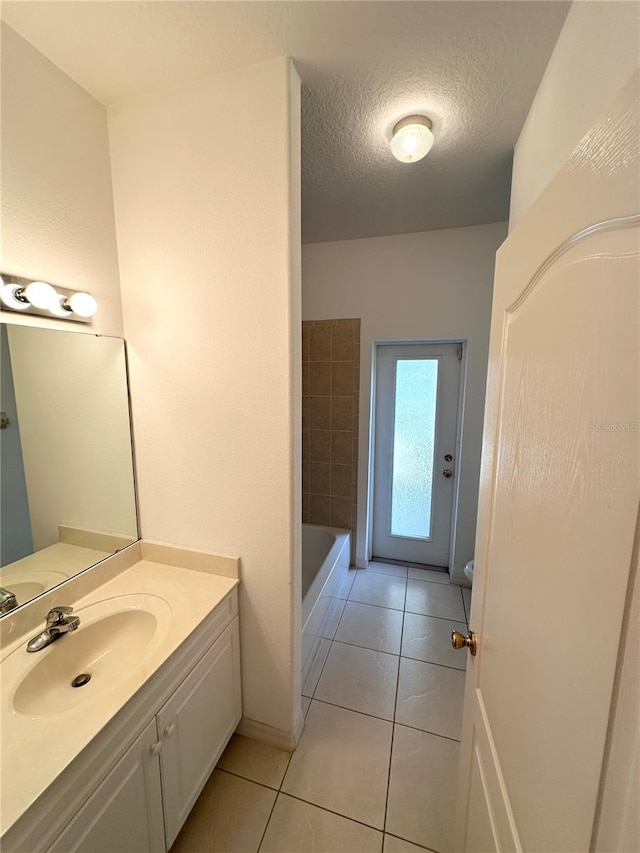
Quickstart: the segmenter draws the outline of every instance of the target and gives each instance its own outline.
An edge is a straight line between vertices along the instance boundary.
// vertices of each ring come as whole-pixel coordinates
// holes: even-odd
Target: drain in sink
[[[87,684],[91,678],[91,674],[83,673],[76,676],[71,682],[71,686],[75,688],[81,687]]]

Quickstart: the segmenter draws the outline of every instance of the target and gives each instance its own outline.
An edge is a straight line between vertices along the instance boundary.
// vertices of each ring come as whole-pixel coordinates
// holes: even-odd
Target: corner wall
[[[109,108],[114,192],[125,324],[129,355],[141,525],[143,538],[241,556],[240,600],[244,718],[291,740],[300,724],[300,645],[301,389],[299,80],[290,60],[280,58]]]
[[[370,419],[373,341],[404,339],[464,339],[468,342],[467,389],[463,423],[463,453],[459,463],[459,493],[457,534],[452,555],[452,578],[464,584],[468,583],[463,573],[464,566],[473,556],[493,279],[496,250],[506,235],[506,222],[481,226],[329,243],[308,244],[303,247],[303,319],[310,320],[361,317],[360,392],[357,565],[364,566],[367,560],[366,538],[369,485]]]
[[[1,132],[2,168],[1,186],[2,206],[1,270],[25,278],[40,279],[73,289],[90,291],[98,300],[99,309],[91,324],[78,324],[2,311],[2,321],[12,324],[64,329],[78,333],[122,336],[123,332],[113,205],[106,108],[79,86],[3,22],[1,28],[2,65]]]
[[[622,87],[640,65],[640,4],[633,2],[574,0],[516,145],[514,155],[509,226],[511,230],[567,160],[576,145],[613,101]]]

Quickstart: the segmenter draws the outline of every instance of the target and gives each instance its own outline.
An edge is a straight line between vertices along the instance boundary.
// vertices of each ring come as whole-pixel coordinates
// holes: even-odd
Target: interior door
[[[499,250],[494,294],[471,627],[477,637],[478,653],[468,659],[455,851],[586,851],[592,849],[592,838],[633,547],[639,495],[639,341],[640,221],[638,214],[638,114],[632,85],[601,123],[595,127]]]
[[[376,362],[375,447],[373,518],[373,557],[448,567],[449,559],[455,471],[461,352],[461,343],[378,345]]]

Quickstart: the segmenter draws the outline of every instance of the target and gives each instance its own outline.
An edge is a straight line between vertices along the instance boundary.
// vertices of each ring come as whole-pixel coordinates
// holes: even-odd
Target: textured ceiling
[[[303,238],[308,243],[485,223],[508,218],[511,153],[570,4],[553,0],[536,2],[430,1],[317,2],[313,0],[237,2],[175,0],[171,2],[60,2],[56,0],[3,0],[1,17],[89,92],[108,104],[284,54],[292,56],[303,80]],[[398,119],[416,111],[431,117],[436,141],[428,157],[416,164],[401,164],[392,158],[387,142],[391,127]]]

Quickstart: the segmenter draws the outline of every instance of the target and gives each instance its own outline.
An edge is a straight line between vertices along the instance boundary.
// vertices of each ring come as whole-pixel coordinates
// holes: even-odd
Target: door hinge
[[[457,351],[457,356],[458,360],[462,360],[463,350],[462,346],[460,346]]]

